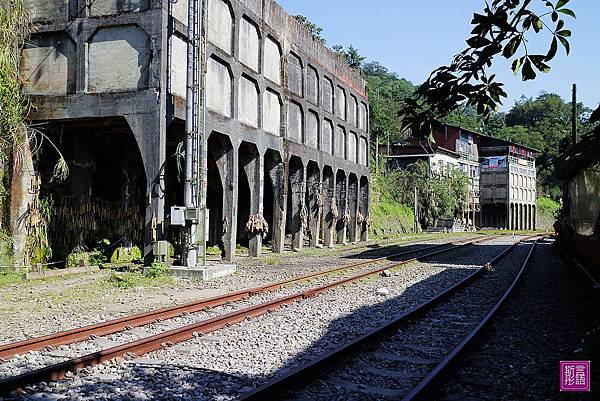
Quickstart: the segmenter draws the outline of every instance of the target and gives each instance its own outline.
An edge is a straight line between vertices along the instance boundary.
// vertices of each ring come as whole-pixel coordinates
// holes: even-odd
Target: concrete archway
[[[335,190],[335,178],[333,173],[333,169],[329,166],[324,166],[322,174],[322,187],[323,201],[322,224],[322,234],[324,246],[329,247],[333,247],[334,243],[334,228],[335,226],[332,206],[334,202]]]
[[[235,256],[237,221],[234,217],[234,189],[235,179],[234,175],[235,165],[235,150],[228,136],[214,131],[209,137],[207,151],[208,161],[208,175],[207,205],[210,210],[209,241],[221,248],[223,260],[232,261]]]
[[[359,191],[359,184],[357,175],[353,173],[349,174],[348,187],[348,211],[350,215],[350,220],[348,224],[348,237],[350,242],[354,243],[358,241],[358,223]]]
[[[370,220],[369,199],[369,182],[367,177],[362,176],[360,180],[359,201],[359,211],[361,218],[359,219],[360,239],[362,241],[368,241],[370,225],[369,218]]]
[[[305,204],[305,170],[301,159],[296,156],[291,156],[288,163],[288,204],[287,223],[288,231],[291,235],[291,244],[292,250],[302,250],[304,243],[304,229],[307,223],[307,210]]]
[[[309,226],[308,229],[309,245],[312,247],[316,247],[319,243],[320,221],[320,217],[322,209],[321,182],[321,173],[318,164],[312,160],[307,165],[306,199],[305,203],[308,209]]]
[[[49,240],[54,260],[63,260],[78,244],[92,250],[100,240],[107,239],[114,244],[136,245],[143,250],[153,235],[156,239],[156,226],[146,219],[152,206],[147,203],[149,187],[141,151],[132,130],[124,118],[115,118],[107,120],[85,119],[59,123],[46,128],[45,133],[60,150],[69,166],[70,174],[64,182],[55,181],[49,185],[58,155],[49,141],[44,141],[39,155],[38,168],[41,184],[40,199],[52,199],[54,206],[49,232]]]
[[[346,242],[346,232],[347,224],[346,220],[347,204],[347,184],[346,173],[341,169],[336,173],[335,194],[336,208],[338,217],[337,217],[335,226],[336,232],[336,238],[338,243],[345,244]]]
[[[285,233],[285,221],[286,201],[284,188],[285,186],[285,166],[279,152],[269,149],[265,152],[264,161],[264,203],[263,214],[270,228],[265,240],[270,242],[273,252],[279,253],[283,251],[284,247]]]

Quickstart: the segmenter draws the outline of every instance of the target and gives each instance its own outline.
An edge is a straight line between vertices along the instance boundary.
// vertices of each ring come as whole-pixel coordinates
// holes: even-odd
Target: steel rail
[[[152,323],[158,319],[166,319],[176,317],[186,313],[192,313],[201,311],[207,308],[215,307],[249,298],[255,295],[279,289],[287,285],[309,280],[343,271],[362,267],[405,255],[455,244],[451,241],[440,244],[436,244],[418,249],[398,252],[381,257],[318,272],[306,274],[281,281],[200,300],[188,303],[141,313],[92,325],[55,333],[0,346],[0,359],[7,360],[15,355],[43,349],[47,347],[54,347],[87,340],[92,336],[107,336],[131,327],[137,327]],[[466,241],[472,240],[474,238],[467,238]]]
[[[527,266],[539,240],[535,240],[528,253],[517,274],[508,288],[499,300],[480,322],[452,351],[443,361],[439,364],[408,394],[404,397],[402,401],[413,401],[426,399],[434,389],[435,384],[439,383],[443,376],[451,366],[454,366],[465,353],[482,331],[490,322],[509,296],[519,281],[524,271]]]
[[[332,288],[379,274],[385,270],[392,269],[415,262],[422,259],[471,245],[492,240],[493,236],[453,245],[405,260],[377,269],[363,272],[343,279],[301,292],[205,320],[117,346],[89,354],[18,375],[0,380],[0,395],[25,386],[43,381],[55,381],[64,378],[67,372],[127,355],[141,355],[159,349],[163,347],[191,339],[199,333],[204,334],[241,322],[248,318],[259,316],[291,303],[316,296]]]
[[[359,353],[367,347],[378,343],[394,334],[400,328],[409,322],[425,314],[430,310],[473,281],[486,270],[502,259],[518,245],[523,242],[536,236],[528,236],[516,242],[500,253],[487,263],[453,286],[388,322],[310,362],[293,370],[282,376],[271,380],[251,392],[239,397],[238,400],[249,401],[257,401],[280,400],[284,394],[288,393],[293,389],[300,388],[307,385],[325,373],[338,366],[345,360]]]

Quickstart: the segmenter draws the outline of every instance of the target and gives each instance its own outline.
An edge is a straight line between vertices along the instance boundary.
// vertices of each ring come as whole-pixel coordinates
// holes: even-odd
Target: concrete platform
[[[200,266],[193,268],[174,266],[169,270],[168,274],[174,276],[182,278],[191,278],[200,279],[204,281],[207,281],[230,275],[234,274],[236,271],[236,265],[230,264],[216,264],[210,265]]]

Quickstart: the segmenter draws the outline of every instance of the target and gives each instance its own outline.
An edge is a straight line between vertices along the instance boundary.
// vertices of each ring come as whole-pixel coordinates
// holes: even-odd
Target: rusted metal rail
[[[106,361],[126,355],[141,355],[158,349],[166,345],[178,343],[193,338],[195,333],[205,334],[245,320],[250,317],[256,317],[291,303],[316,296],[330,289],[375,275],[381,274],[384,270],[397,268],[425,258],[444,253],[467,246],[492,240],[494,236],[488,236],[455,243],[448,243],[431,246],[422,249],[402,252],[348,266],[337,268],[284,281],[199,302],[138,315],[107,323],[112,327],[97,328],[111,333],[132,325],[132,322],[151,322],[162,316],[176,316],[185,311],[199,311],[210,305],[226,303],[225,298],[229,301],[242,299],[259,292],[269,291],[297,281],[306,280],[334,272],[370,264],[405,254],[440,248],[412,258],[371,270],[364,271],[346,278],[288,296],[212,318],[193,324],[163,332],[155,335],[52,365],[16,376],[0,380],[0,393],[5,393],[27,385],[43,381],[55,381],[63,378],[67,372]],[[89,332],[85,335],[74,333],[72,338],[88,338]],[[75,333],[86,328],[73,330]],[[59,337],[55,341],[61,341]]]
[[[527,240],[539,236],[529,236],[514,243],[483,266],[456,284],[425,302],[381,326],[330,352],[280,377],[272,379],[255,390],[238,398],[244,401],[257,401],[280,400],[292,390],[304,387],[341,364],[349,358],[362,352],[365,348],[381,342],[395,333],[400,328],[410,321],[419,318],[473,281],[485,271],[503,258],[519,244]],[[477,333],[488,322],[500,305],[506,298],[520,277],[523,270],[528,262],[537,241],[532,247],[519,273],[508,290],[494,309],[477,328]],[[462,353],[467,344],[471,343],[476,334],[472,334],[460,350],[455,349],[452,354],[457,355]],[[435,378],[431,378],[428,382],[433,382],[450,364],[451,360],[445,362],[445,366],[440,369]],[[429,384],[423,385],[426,389]]]
[[[440,244],[436,244],[419,249],[397,252],[381,257],[313,273],[308,274],[277,282],[188,303],[137,314],[105,322],[17,342],[0,346],[0,358],[6,360],[15,355],[46,348],[69,344],[86,340],[93,336],[106,336],[123,330],[129,327],[137,327],[152,323],[159,319],[173,318],[186,313],[198,312],[208,308],[220,306],[230,302],[240,301],[254,295],[277,290],[285,286],[352,269],[358,268],[414,253],[455,244],[451,241]],[[475,239],[471,237],[463,240],[467,242]],[[481,239],[486,240],[491,237],[484,237]]]

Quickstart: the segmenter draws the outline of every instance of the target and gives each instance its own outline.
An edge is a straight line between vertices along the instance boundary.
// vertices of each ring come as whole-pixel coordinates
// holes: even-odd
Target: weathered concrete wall
[[[347,103],[345,90],[341,86],[337,86],[335,90],[335,115],[342,120],[346,120],[346,103]]]
[[[351,131],[348,137],[348,142],[347,153],[346,157],[349,161],[357,163],[357,134]]]
[[[313,67],[309,65],[307,69],[307,88],[306,99],[315,105],[319,105],[318,97],[319,91],[319,81],[318,74],[317,70]]]
[[[368,159],[369,155],[368,150],[368,146],[366,138],[362,137],[360,138],[359,157],[359,164],[363,166],[367,166],[368,164]]]
[[[350,125],[357,127],[359,126],[357,124],[358,120],[357,114],[358,112],[358,103],[357,98],[353,95],[350,96],[350,100],[348,103],[348,117],[347,119]]]
[[[299,143],[302,143],[303,121],[303,113],[300,105],[294,102],[290,102],[289,106],[288,117],[288,134],[289,138]]]
[[[88,80],[88,92],[104,92],[133,91],[148,88],[149,69],[151,58],[150,42],[148,36],[139,28],[134,26],[100,28],[90,40],[88,58],[89,71]]]
[[[325,77],[322,84],[322,89],[323,95],[322,106],[324,110],[330,113],[333,113],[334,106],[333,89],[333,83],[329,78]]]
[[[72,40],[64,33],[49,33],[33,36],[28,45],[23,52],[23,61],[22,65],[24,76],[26,77],[25,92],[30,94],[49,95],[63,95],[74,92],[75,88],[76,54],[76,47]]]
[[[239,97],[239,120],[253,127],[258,127],[258,92],[255,83],[243,75],[240,80]]]
[[[220,61],[214,58],[209,58],[207,65],[207,83],[206,87],[207,107],[212,110],[226,117],[231,117],[232,113],[231,109],[232,97],[232,82],[230,72],[227,66]]]
[[[149,6],[149,0],[94,0],[88,2],[89,14],[91,16],[99,16],[117,14],[127,12],[136,12],[148,10]]]
[[[362,101],[359,107],[358,122],[358,128],[364,131],[368,130],[367,129],[367,125],[368,117],[367,105],[364,103]]]
[[[288,87],[291,92],[301,97],[303,96],[303,75],[302,71],[303,67],[300,59],[297,55],[290,53],[288,60]]]
[[[333,146],[333,125],[331,121],[326,119],[323,124],[322,132],[321,145],[321,150],[329,154],[332,154]]]
[[[74,1],[66,0],[24,0],[25,7],[29,10],[31,18],[34,21],[42,19],[53,19],[64,20],[69,18],[70,13],[72,14],[75,8],[69,4]]]
[[[174,35],[170,37],[171,45],[170,64],[169,73],[171,93],[181,97],[181,98],[185,99],[187,90],[187,43],[177,36]]]
[[[271,38],[267,37],[265,41],[264,48],[264,56],[263,75],[268,79],[278,85],[282,84],[281,83],[281,60],[282,56],[280,48],[278,44]]]
[[[254,23],[247,18],[243,18],[240,23],[240,29],[239,58],[241,62],[252,69],[257,72],[259,71],[259,66],[260,50],[258,29]]]
[[[263,99],[262,128],[267,132],[279,136],[281,133],[281,102],[276,92],[268,90],[263,93]]]
[[[305,140],[305,144],[310,147],[316,149],[318,148],[319,119],[318,115],[314,111],[309,111],[307,115],[307,119]]]
[[[208,0],[208,40],[210,41],[228,54],[232,54],[233,30],[233,18],[229,4],[222,0]]]
[[[345,130],[343,126],[337,126],[335,130],[334,154],[333,155],[341,158],[345,158],[345,150],[346,134]]]
[[[179,0],[175,1],[170,1],[171,11],[171,15],[182,23],[187,25],[188,19],[188,0]]]

